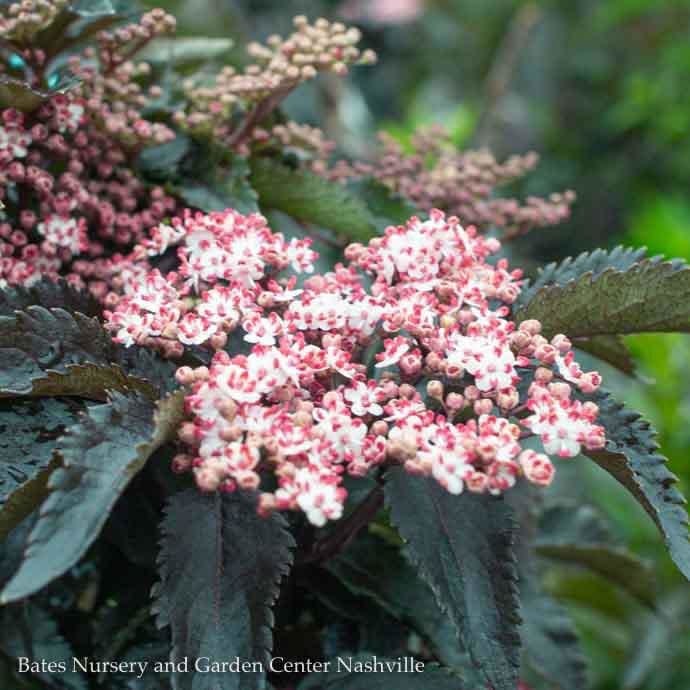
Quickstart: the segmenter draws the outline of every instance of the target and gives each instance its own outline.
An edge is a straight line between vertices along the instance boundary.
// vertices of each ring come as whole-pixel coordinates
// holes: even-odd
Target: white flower
[[[28,153],[28,147],[31,145],[32,139],[29,133],[16,128],[6,128],[0,124],[0,151],[7,151],[11,154],[12,158],[24,158]]]
[[[367,386],[367,384],[360,382],[356,382],[353,387],[346,389],[344,393],[344,398],[349,402],[352,413],[358,416],[364,416],[368,414],[378,416],[383,413],[383,409],[378,400],[380,394],[377,386]]]

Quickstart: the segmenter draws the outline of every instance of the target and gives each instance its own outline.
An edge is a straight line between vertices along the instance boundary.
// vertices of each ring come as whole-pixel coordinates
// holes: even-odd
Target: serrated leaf
[[[600,410],[598,422],[604,427],[607,441],[604,449],[600,451],[586,451],[587,455],[631,492],[654,521],[662,534],[671,557],[685,577],[690,579],[690,540],[688,532],[688,515],[685,508],[685,499],[675,487],[677,479],[666,467],[666,458],[659,454],[655,430],[636,412],[628,410],[606,393],[601,393],[595,398]]]
[[[441,608],[447,613],[459,631],[463,642],[482,674],[495,690],[514,690],[518,676],[520,649],[517,577],[512,546],[515,523],[510,510],[503,500],[491,496],[466,493],[456,496],[450,494],[433,480],[409,475],[399,467],[386,474],[386,504],[390,508],[392,521],[406,542],[406,553],[418,569],[421,576],[431,587]]]
[[[47,493],[46,485],[48,476],[53,466],[54,447],[59,436],[76,421],[79,412],[84,404],[56,399],[36,400],[0,400],[0,539],[2,539],[38,506]]]
[[[12,316],[0,316],[0,390],[5,393],[26,394],[31,393],[35,379],[44,378],[47,372],[66,373],[68,366],[85,364],[108,365],[112,354],[111,339],[96,318],[92,319],[78,313],[73,314],[58,308],[49,310],[39,306],[32,306]]]
[[[522,624],[520,631],[527,665],[547,681],[553,690],[584,690],[589,687],[585,660],[574,625],[566,609],[542,588],[540,568],[533,543],[538,532],[538,521],[541,496],[533,485],[517,484],[505,498],[513,509],[519,524],[515,547],[519,577],[519,588],[521,604]]]
[[[250,182],[259,195],[259,205],[264,210],[273,209],[281,211],[298,220],[333,230],[351,240],[366,241],[377,233],[376,220],[364,202],[349,191],[345,186],[327,180],[307,171],[294,170],[278,162],[264,158],[252,160]]]
[[[71,313],[59,308],[50,309],[35,305],[11,316],[0,316],[0,396],[28,395],[43,396],[77,396],[102,398],[106,390],[137,390],[151,398],[156,398],[157,388],[139,377],[126,375],[122,368],[110,360],[116,359],[117,348],[96,318],[89,318],[77,312]]]
[[[298,686],[298,690],[390,690],[394,688],[398,690],[470,690],[470,686],[465,684],[459,677],[433,664],[427,664],[422,672],[392,670],[388,672],[387,668],[395,669],[398,660],[376,657],[361,656],[354,657],[341,657],[330,662],[330,671],[326,673],[315,673],[305,678]],[[383,665],[374,671],[363,670],[355,673],[356,664],[378,664]],[[348,672],[348,664],[352,664],[353,672]]]
[[[135,345],[127,348],[118,346],[115,359],[118,365],[123,371],[127,372],[128,378],[133,378],[148,383],[156,392],[155,398],[163,398],[180,387],[174,376],[178,366],[170,360],[164,358],[154,351],[146,347]]]
[[[409,201],[403,197],[394,193],[384,185],[372,178],[362,178],[348,182],[347,187],[351,192],[364,201],[375,220],[376,225],[382,230],[389,225],[404,225],[408,219],[416,215],[420,215],[420,211]]]
[[[89,317],[102,315],[102,307],[90,292],[78,289],[63,280],[54,281],[44,278],[29,287],[15,286],[7,286],[0,290],[0,316],[13,316],[15,312],[23,310],[32,305],[39,305],[47,309],[56,308],[61,308],[69,312],[79,312]]]
[[[635,264],[623,271],[610,267],[599,273],[589,272],[564,285],[551,285],[539,289],[533,297],[515,316],[517,323],[526,319],[540,320],[545,337],[550,337],[557,333],[564,333],[573,338],[648,332],[690,331],[690,268],[680,262],[662,262],[657,259],[648,259]]]
[[[522,307],[528,304],[543,287],[555,285],[564,285],[589,273],[595,278],[609,268],[624,272],[646,257],[646,250],[642,248],[634,248],[618,246],[611,250],[597,249],[592,252],[584,252],[574,258],[568,257],[560,262],[553,262],[541,268],[535,280],[526,284],[523,288],[515,304],[516,308]]]
[[[156,404],[137,393],[124,394],[113,392],[108,403],[90,407],[80,423],[70,429],[57,443],[63,462],[51,475],[48,484],[51,493],[41,507],[38,521],[29,538],[23,562],[16,574],[3,590],[0,600],[4,603],[28,596],[61,575],[78,561],[98,535],[116,501],[133,477],[141,470],[149,456],[165,441],[170,439],[182,418],[183,398],[179,392]]]
[[[58,93],[63,93],[67,89],[49,90],[36,88],[21,80],[10,77],[6,75],[0,75],[0,107],[5,108],[15,108],[23,112],[32,112]]]
[[[635,374],[636,364],[621,335],[601,335],[587,338],[574,339],[573,343],[575,347],[588,353],[604,361],[618,369],[624,373],[631,375]]]
[[[232,161],[230,171],[212,171],[197,178],[188,177],[183,179],[173,187],[175,194],[188,204],[205,212],[222,211],[231,208],[243,214],[253,213],[258,210],[256,193],[249,178],[250,171],[247,159],[237,156]]]
[[[446,667],[461,668],[466,665],[466,656],[460,643],[458,633],[450,621],[439,608],[432,592],[425,582],[421,581],[414,567],[404,558],[399,549],[368,534],[359,537],[340,555],[325,566],[334,575],[354,594],[368,597],[395,618],[409,625],[430,642],[439,659]]]
[[[236,658],[266,663],[272,645],[273,605],[278,596],[280,581],[287,573],[292,561],[290,549],[295,545],[280,514],[265,519],[257,514],[255,500],[241,493],[205,495],[194,488],[171,496],[165,515],[159,563],[161,580],[154,589],[154,610],[159,626],[170,626],[172,637],[171,660],[194,659],[205,656],[215,660]],[[239,690],[257,690],[264,687],[263,673],[174,673],[172,690],[216,690],[220,687]]]
[[[32,661],[44,661],[64,664],[67,670],[52,673],[45,671],[30,673],[44,683],[46,687],[59,688],[65,690],[86,690],[89,686],[86,678],[81,672],[72,670],[72,660],[75,654],[70,645],[60,633],[56,621],[44,610],[32,602],[28,602],[23,607],[6,607],[0,611],[0,650],[10,658],[25,657]]]
[[[141,51],[137,55],[137,59],[155,64],[177,65],[194,62],[206,61],[221,57],[226,54],[233,47],[234,43],[231,39],[225,38],[193,37],[177,37],[175,38],[158,38],[152,41]]]

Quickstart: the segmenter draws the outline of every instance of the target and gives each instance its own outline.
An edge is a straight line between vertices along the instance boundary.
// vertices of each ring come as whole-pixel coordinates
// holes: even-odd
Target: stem
[[[293,81],[272,93],[254,106],[247,116],[237,129],[233,132],[228,141],[228,146],[234,150],[244,143],[255,127],[264,119],[286,98],[296,85]]]
[[[359,532],[363,528],[368,525],[383,505],[384,494],[382,485],[377,485],[347,518],[340,521],[331,533],[316,542],[313,546],[311,552],[303,560],[303,564],[317,564],[329,559],[346,548]]]
[[[474,138],[476,143],[481,146],[487,145],[497,108],[500,104],[508,90],[515,71],[520,61],[521,56],[528,42],[532,30],[542,17],[542,11],[535,2],[528,2],[517,9],[499,46],[491,68],[487,77],[485,90],[486,96],[485,106],[479,120]]]

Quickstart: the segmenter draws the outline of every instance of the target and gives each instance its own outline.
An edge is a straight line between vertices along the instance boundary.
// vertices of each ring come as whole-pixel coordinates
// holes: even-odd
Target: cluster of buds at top
[[[0,37],[21,45],[29,43],[37,33],[53,23],[54,19],[68,6],[68,0],[21,0],[17,2],[10,2],[0,9]]]
[[[306,240],[289,242],[269,229],[261,215],[244,216],[232,211],[207,216],[190,214],[170,225],[159,226],[134,254],[140,259],[118,295],[111,295],[107,324],[121,343],[151,344],[177,356],[190,344],[216,350],[209,366],[178,368],[177,379],[190,390],[185,401],[190,418],[179,433],[186,450],[175,458],[174,469],[192,471],[201,490],[259,489],[261,510],[301,510],[317,526],[342,515],[346,494],[342,481],[346,474],[361,477],[392,463],[436,480],[450,492],[504,492],[521,477],[546,486],[555,472],[549,456],[573,457],[584,447],[602,448],[604,431],[596,424],[597,406],[585,398],[601,384],[598,373],[581,371],[564,334],[546,339],[537,321],[512,322],[510,307],[520,292],[521,274],[502,260],[488,261],[501,244],[435,209],[426,220],[414,218],[364,245],[354,243],[345,251],[349,265],[337,265],[331,273],[304,276],[299,286],[295,272],[312,273],[315,256]],[[145,259],[167,251],[176,244],[180,266],[166,277],[147,267]],[[269,473],[277,477],[278,489],[268,492],[263,481]],[[541,441],[543,453],[522,444],[533,436]]]
[[[348,163],[340,160],[327,174],[333,179],[344,180],[364,176],[372,176],[394,191],[409,199],[422,209],[438,208],[459,217],[464,224],[473,225],[483,230],[492,227],[503,229],[505,240],[523,234],[533,228],[554,225],[568,219],[575,196],[573,192],[555,193],[546,198],[529,197],[524,201],[494,197],[495,188],[525,176],[537,165],[538,157],[533,153],[511,157],[500,164],[488,150],[458,151],[445,131],[438,126],[420,131],[412,140],[412,152],[408,153],[390,136],[381,134],[382,148],[375,161]]]
[[[357,47],[361,37],[361,31],[338,22],[332,23],[323,18],[317,19],[314,24],[310,24],[305,16],[294,17],[295,32],[286,39],[277,35],[269,36],[265,46],[255,42],[248,45],[248,53],[257,62],[246,69],[246,74],[250,76],[263,75],[278,82],[290,82],[305,81],[315,77],[319,71],[330,71],[340,75],[346,74],[350,64],[371,64],[377,60],[375,55],[370,49],[363,52]]]
[[[257,150],[264,146],[274,146],[285,153],[294,154],[304,163],[309,163],[316,173],[321,173],[324,169],[321,162],[330,158],[336,147],[334,142],[326,138],[321,129],[292,121],[274,126],[268,130],[257,128],[252,133],[253,148]]]
[[[81,97],[92,122],[106,132],[108,136],[116,138],[129,149],[137,149],[148,143],[163,143],[174,138],[174,132],[165,125],[147,120],[142,113],[152,99],[160,97],[161,89],[156,84],[146,89],[139,83],[150,73],[150,66],[144,62],[135,62],[131,59],[154,38],[175,31],[176,19],[159,8],[146,13],[135,23],[131,23],[109,32],[100,32],[96,38],[96,45],[87,47],[82,54],[73,56],[69,61],[70,71],[81,80],[76,92]]]
[[[236,148],[246,144],[256,126],[298,85],[317,76],[318,72],[330,72],[345,76],[350,65],[374,63],[377,56],[370,50],[361,51],[358,47],[361,35],[358,29],[320,19],[311,24],[302,15],[294,19],[296,31],[286,39],[276,36],[269,37],[265,46],[254,42],[248,46],[248,53],[255,61],[240,72],[229,66],[221,70],[211,85],[197,85],[193,81],[185,85],[189,106],[187,111],[178,111],[175,116],[177,124],[194,132],[207,134]],[[231,125],[234,114],[246,113],[246,120],[238,125]]]

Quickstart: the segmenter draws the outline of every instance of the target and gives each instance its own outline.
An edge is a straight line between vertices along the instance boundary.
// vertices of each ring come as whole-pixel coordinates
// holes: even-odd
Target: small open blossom
[[[583,372],[575,361],[570,341],[561,334],[548,341],[534,319],[517,324],[511,319],[511,306],[521,290],[521,275],[503,260],[489,261],[501,245],[438,211],[389,229],[366,245],[353,244],[345,251],[349,263],[321,276],[312,273],[315,256],[307,240],[289,240],[271,231],[263,217],[229,212],[188,214],[158,228],[133,253],[139,261],[108,299],[107,325],[120,343],[150,345],[175,358],[190,345],[214,352],[209,367],[180,368],[177,379],[188,388],[187,409],[191,420],[179,432],[187,453],[175,460],[178,467],[191,467],[201,490],[259,489],[261,510],[299,510],[316,526],[341,517],[346,501],[343,477],[376,474],[386,465],[402,465],[408,472],[430,477],[454,495],[466,491],[500,495],[521,479],[548,486],[555,470],[549,456],[568,457],[604,445],[604,431],[596,424],[597,406],[583,398],[601,383],[597,372]],[[177,252],[177,267],[165,276],[144,266],[156,251]],[[543,453],[522,446],[532,436],[539,438]],[[265,488],[268,474],[275,475],[275,490]],[[307,276],[295,290],[296,270]],[[243,352],[232,349],[243,342]]]

